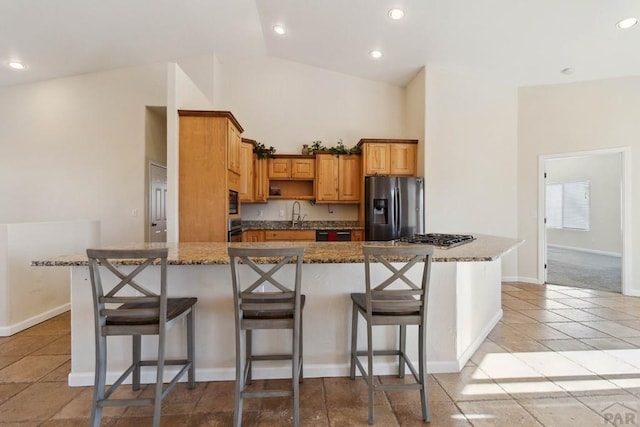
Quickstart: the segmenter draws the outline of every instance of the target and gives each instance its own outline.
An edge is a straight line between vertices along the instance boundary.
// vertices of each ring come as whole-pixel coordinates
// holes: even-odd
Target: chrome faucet
[[[301,217],[301,207],[299,201],[297,201],[297,200],[293,202],[292,211],[292,227],[296,227],[297,224],[299,227],[306,216],[306,213],[305,215]],[[296,211],[296,205],[297,207],[297,214]]]

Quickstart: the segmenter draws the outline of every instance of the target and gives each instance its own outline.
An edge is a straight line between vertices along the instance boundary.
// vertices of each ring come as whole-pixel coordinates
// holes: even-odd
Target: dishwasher
[[[351,241],[351,230],[316,230],[316,241],[320,242],[323,241]]]

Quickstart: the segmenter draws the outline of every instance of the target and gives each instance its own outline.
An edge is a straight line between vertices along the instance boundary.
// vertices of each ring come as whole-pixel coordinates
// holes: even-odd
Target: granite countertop
[[[243,221],[242,224],[243,230],[342,230],[363,229],[363,227],[359,225],[358,221],[304,221],[299,225],[293,227],[291,221]]]
[[[210,242],[212,243],[135,243],[119,246],[115,248],[138,248],[169,247],[168,265],[205,265],[228,264],[229,260],[227,253],[227,247],[274,247],[301,246],[305,248],[304,263],[360,263],[364,261],[362,251],[363,245],[407,245],[403,243],[385,242],[276,242],[242,243]],[[435,248],[433,262],[479,262],[496,260],[521,244],[523,240],[511,238],[474,234],[476,241],[448,249]],[[86,254],[71,255],[32,261],[32,266],[84,266],[88,265]],[[138,264],[138,262],[129,262],[125,260],[119,264]]]

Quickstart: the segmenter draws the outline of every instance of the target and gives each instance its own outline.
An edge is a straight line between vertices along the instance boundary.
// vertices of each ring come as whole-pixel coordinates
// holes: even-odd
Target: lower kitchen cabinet
[[[316,239],[315,230],[264,230],[264,241],[315,241]]]
[[[351,241],[362,241],[364,240],[363,235],[363,230],[352,230],[351,233]]]
[[[243,232],[242,237],[242,241],[245,242],[263,242],[265,241],[265,237],[264,230],[247,230]]]

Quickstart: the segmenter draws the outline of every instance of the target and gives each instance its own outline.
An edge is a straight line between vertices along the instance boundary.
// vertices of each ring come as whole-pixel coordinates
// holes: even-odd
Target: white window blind
[[[547,226],[554,228],[585,230],[589,230],[590,226],[590,181],[575,182],[551,184],[546,185],[546,212]]]

